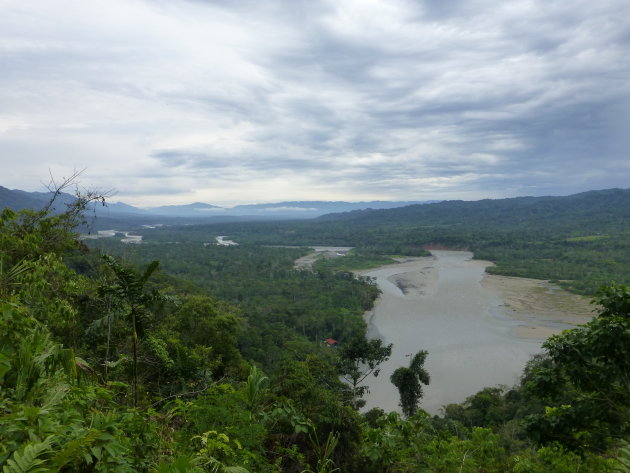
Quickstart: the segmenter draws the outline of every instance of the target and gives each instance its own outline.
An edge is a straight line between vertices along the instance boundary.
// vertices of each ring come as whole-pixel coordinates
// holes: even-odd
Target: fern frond
[[[250,471],[245,468],[241,466],[228,466],[223,463],[215,458],[211,456],[206,456],[205,459],[207,461],[206,465],[211,465],[211,471],[219,473],[250,473]]]
[[[612,469],[616,473],[630,473],[630,443],[623,441],[618,449],[617,454],[614,458],[619,464]]]
[[[222,470],[225,473],[251,473],[246,468],[239,466],[224,466]]]
[[[92,321],[86,330],[86,333],[97,333],[101,331],[106,328],[109,324],[113,323],[117,320],[119,316],[118,312],[113,311],[108,313],[104,316]]]
[[[203,473],[205,470],[201,466],[201,461],[199,457],[195,457],[188,455],[180,455],[169,464],[162,463],[155,472],[158,473]]]
[[[89,448],[100,435],[100,431],[92,428],[86,435],[74,439],[66,444],[60,451],[56,453],[52,459],[53,465],[58,469],[60,469],[66,465],[76,460],[84,457],[85,452],[87,452]]]
[[[11,361],[8,355],[0,351],[0,384],[1,384],[5,374],[11,369]]]
[[[51,451],[52,435],[41,442],[35,442],[29,443],[13,453],[12,457],[8,459],[6,464],[3,468],[3,473],[47,473],[53,470],[44,466],[45,459],[39,458]]]
[[[42,409],[49,409],[59,404],[66,396],[69,392],[71,388],[68,384],[62,381],[57,381],[57,382],[48,387],[48,388],[42,397]]]

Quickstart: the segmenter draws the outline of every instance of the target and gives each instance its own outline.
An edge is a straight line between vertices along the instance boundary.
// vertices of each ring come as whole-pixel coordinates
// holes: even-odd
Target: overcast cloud
[[[116,199],[140,206],[201,201],[215,204],[304,200],[376,200],[474,199],[527,195],[563,195],[590,189],[630,186],[630,2],[626,0],[476,0],[382,1],[360,0],[241,0],[0,0],[0,186],[41,191],[50,170],[57,178],[86,167],[82,185],[118,190]]]

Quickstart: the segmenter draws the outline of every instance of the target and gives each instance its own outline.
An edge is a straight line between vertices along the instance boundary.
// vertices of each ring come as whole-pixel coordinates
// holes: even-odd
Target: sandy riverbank
[[[299,269],[307,269],[312,267],[315,262],[320,258],[333,258],[345,256],[354,247],[341,247],[319,246],[312,247],[313,251],[307,255],[297,259],[294,264],[294,268]]]
[[[503,302],[501,307],[503,314],[519,322],[519,326],[515,328],[515,334],[521,337],[537,339],[543,341],[567,328],[588,322],[593,316],[594,307],[588,298],[570,293],[546,281],[533,279],[502,276],[486,274],[481,282],[482,286],[496,293]]]
[[[446,403],[460,402],[483,387],[501,384],[511,385],[515,383],[529,358],[540,351],[540,344],[550,335],[590,319],[592,308],[586,299],[569,294],[543,281],[487,275],[484,269],[492,263],[474,260],[469,252],[435,250],[432,257],[403,259],[400,263],[357,273],[375,278],[382,292],[374,310],[366,314],[369,336],[382,338],[385,342],[394,344],[393,356],[383,365],[381,375],[370,380],[370,393],[366,398],[368,408],[377,406],[389,410],[397,409],[398,395],[389,380],[390,373],[399,366],[408,364],[409,355],[425,348],[430,352],[426,365],[432,377],[431,385],[426,388],[422,407],[434,414]]]

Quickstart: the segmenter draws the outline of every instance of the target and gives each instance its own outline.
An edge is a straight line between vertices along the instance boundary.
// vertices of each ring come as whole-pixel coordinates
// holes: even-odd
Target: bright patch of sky
[[[81,185],[118,190],[115,199],[139,206],[201,202],[216,204],[319,200],[405,200],[472,199],[529,195],[564,195],[591,189],[629,186],[630,175],[630,3],[626,0],[571,1],[527,0],[328,0],[216,0],[0,0],[0,186],[39,191],[51,172],[57,179],[85,167]]]

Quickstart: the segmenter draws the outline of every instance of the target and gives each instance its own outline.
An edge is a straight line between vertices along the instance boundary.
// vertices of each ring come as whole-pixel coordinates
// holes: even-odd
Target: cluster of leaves
[[[388,360],[391,354],[393,345],[391,344],[384,346],[382,340],[378,339],[367,340],[364,334],[359,334],[348,340],[342,345],[339,355],[338,368],[340,375],[352,386],[352,394],[354,401],[354,406],[358,408],[363,406],[366,403],[361,399],[368,391],[368,387],[361,384],[371,375],[377,377],[380,371],[379,365]]]
[[[423,395],[422,384],[428,385],[430,381],[430,376],[424,367],[424,363],[428,354],[424,349],[411,357],[409,367],[399,367],[391,375],[391,381],[398,390],[400,394],[400,405],[403,412],[407,417],[414,415],[417,411],[419,407],[419,402]]]
[[[542,442],[558,441],[574,449],[603,451],[613,440],[627,439],[630,434],[630,288],[614,284],[600,289],[595,300],[602,307],[599,316],[583,326],[550,338],[543,344],[549,356],[549,363],[536,368],[526,386],[533,394],[548,402],[544,413],[528,417],[528,429],[535,439]]]
[[[361,447],[363,465],[361,470],[367,473],[375,472],[423,472],[442,473],[459,472],[476,473],[480,472],[493,473],[570,473],[576,471],[594,473],[613,471],[616,461],[596,456],[583,457],[557,444],[539,447],[530,446],[515,449],[505,441],[505,436],[488,427],[467,427],[451,420],[447,421],[432,419],[422,410],[407,419],[402,419],[395,413],[377,415],[364,425],[364,435]]]

